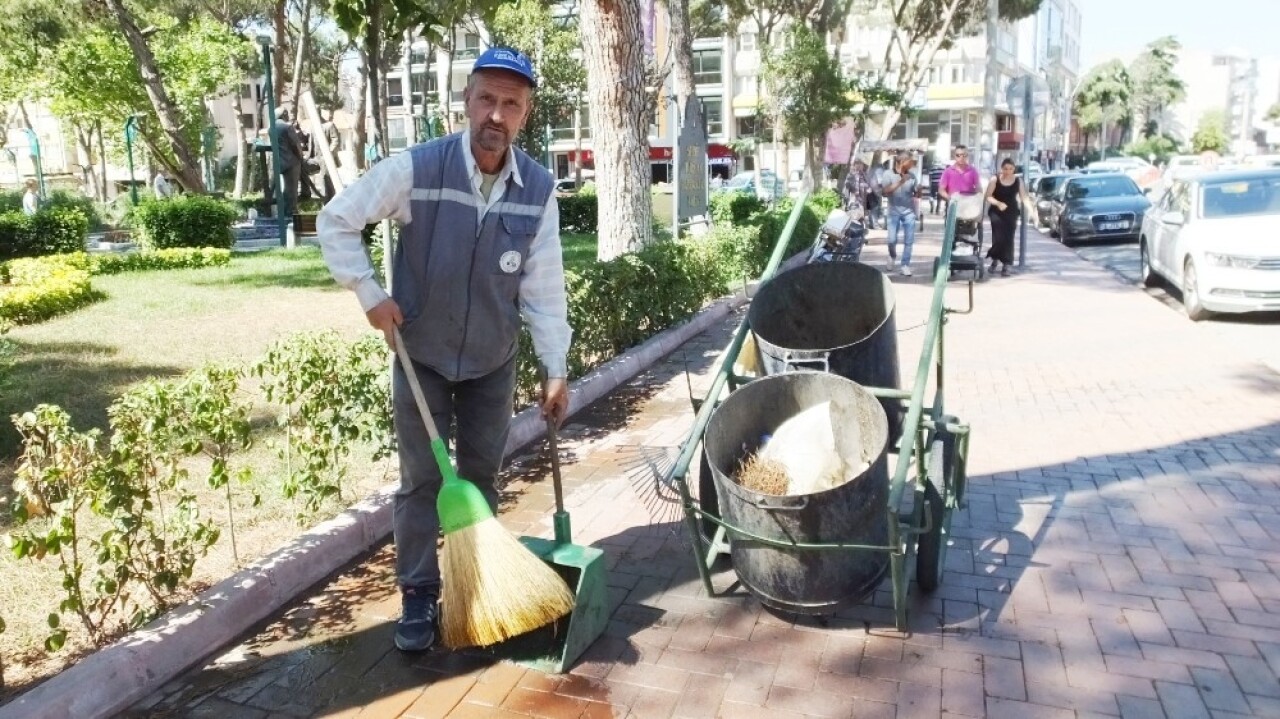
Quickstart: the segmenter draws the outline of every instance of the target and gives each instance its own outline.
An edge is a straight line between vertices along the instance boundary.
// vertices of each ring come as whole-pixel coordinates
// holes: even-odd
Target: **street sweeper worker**
[[[381,161],[324,207],[317,220],[318,239],[335,280],[355,292],[370,324],[382,332],[391,346],[398,326],[437,427],[447,440],[456,420],[455,451],[458,473],[478,486],[496,515],[498,496],[494,481],[501,464],[513,411],[518,339],[523,316],[546,377],[542,384],[541,412],[558,425],[568,409],[566,356],[571,341],[554,184],[551,174],[512,143],[530,115],[537,81],[532,64],[522,52],[497,46],[478,57],[464,92],[467,129],[417,146]],[[394,501],[393,520],[397,577],[402,595],[402,614],[395,633],[395,645],[402,651],[423,651],[433,646],[441,575],[436,555],[439,532],[437,497],[442,479],[401,363],[395,362],[392,389],[401,478]],[[360,238],[364,226],[390,218],[401,227],[392,270],[391,296],[379,285]]]

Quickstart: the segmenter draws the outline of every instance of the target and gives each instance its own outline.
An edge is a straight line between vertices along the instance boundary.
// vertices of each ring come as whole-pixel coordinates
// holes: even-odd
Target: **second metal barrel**
[[[896,304],[891,281],[879,270],[861,263],[834,262],[808,264],[779,274],[760,288],[749,307],[748,317],[760,356],[760,364],[766,374],[776,374],[801,369],[828,371],[868,387],[900,388],[895,312]],[[902,416],[900,400],[882,400],[888,420],[890,442],[900,437]]]

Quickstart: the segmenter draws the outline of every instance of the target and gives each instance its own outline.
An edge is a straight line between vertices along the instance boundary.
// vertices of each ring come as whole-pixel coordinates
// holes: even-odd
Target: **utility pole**
[[[1000,64],[997,55],[998,50],[999,8],[998,0],[988,0],[985,28],[987,52],[987,58],[984,77],[983,114],[982,119],[979,158],[979,173],[989,173],[993,171],[997,144],[995,105],[999,90]]]

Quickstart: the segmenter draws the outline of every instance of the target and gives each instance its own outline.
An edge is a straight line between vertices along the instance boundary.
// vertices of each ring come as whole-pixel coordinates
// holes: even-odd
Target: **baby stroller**
[[[957,272],[972,272],[975,279],[982,280],[985,274],[981,252],[983,243],[982,211],[984,206],[984,194],[980,193],[952,196],[951,201],[956,204],[957,212],[956,227],[949,270],[952,277]]]
[[[853,202],[845,209],[836,208],[831,211],[819,230],[808,260],[809,263],[838,261],[851,262],[858,262],[866,239],[866,230],[863,224],[865,211],[861,203]]]

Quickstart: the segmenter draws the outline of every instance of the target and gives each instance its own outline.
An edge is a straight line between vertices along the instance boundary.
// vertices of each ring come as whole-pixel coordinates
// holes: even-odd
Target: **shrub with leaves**
[[[193,248],[182,247],[138,252],[102,254],[92,256],[92,274],[107,275],[137,271],[198,268],[220,266],[228,264],[231,258],[231,250],[212,247],[201,247]]]
[[[752,215],[764,211],[766,206],[764,202],[754,194],[741,192],[717,192],[710,195],[710,213],[713,221],[717,226],[740,225],[747,223]]]
[[[386,346],[379,336],[367,335],[354,342],[346,342],[334,331],[300,333],[273,345],[252,371],[261,378],[267,399],[282,406],[278,421],[286,436],[278,450],[287,467],[283,488],[286,498],[301,498],[306,512],[316,512],[329,497],[341,498],[346,474],[346,459],[356,442],[375,443],[375,460],[389,456],[394,449]]]
[[[99,299],[101,295],[92,288],[89,271],[76,260],[40,258],[15,260],[5,264],[8,285],[0,286],[0,318],[19,325],[36,323],[72,311]]]
[[[134,208],[131,216],[133,224],[137,229],[140,244],[150,249],[160,249],[176,247],[207,247],[230,248],[235,242],[231,227],[241,213],[236,207],[226,202],[201,195],[183,195],[175,198],[143,200]]]
[[[598,229],[598,199],[594,192],[587,193],[581,191],[576,194],[558,198],[558,203],[560,215],[560,227],[562,232],[579,233],[595,233]]]
[[[97,203],[91,198],[77,192],[71,192],[64,190],[51,190],[39,205],[41,210],[70,209],[79,211],[86,219],[90,229],[98,229],[102,224],[102,219],[99,214]],[[22,211],[24,190],[0,192],[0,213],[17,212]]]
[[[0,260],[24,257],[36,257],[84,250],[88,232],[88,222],[84,213],[78,209],[67,207],[55,207],[41,210],[34,215],[27,215],[20,211],[11,211],[0,214]]]

